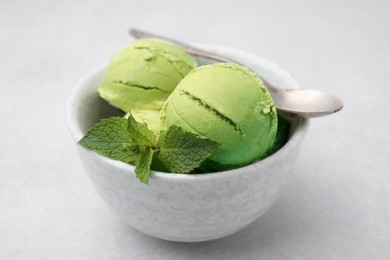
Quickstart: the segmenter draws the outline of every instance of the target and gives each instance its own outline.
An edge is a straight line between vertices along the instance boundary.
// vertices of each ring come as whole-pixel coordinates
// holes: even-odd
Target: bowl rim
[[[196,179],[208,180],[221,177],[222,176],[226,177],[235,174],[241,174],[245,168],[251,171],[257,170],[261,168],[273,165],[282,158],[301,142],[307,131],[309,124],[309,119],[297,119],[296,125],[290,137],[282,147],[272,154],[262,159],[247,165],[240,167],[223,171],[204,173],[186,174],[162,172],[151,170],[150,178],[150,182],[160,179],[163,180],[167,179],[181,181],[190,181]],[[134,172],[135,166],[119,161],[111,159],[79,145],[77,143],[84,135],[77,122],[75,114],[77,113],[74,104],[79,103],[80,99],[78,94],[86,86],[90,79],[101,73],[107,65],[107,63],[105,63],[91,71],[78,82],[72,91],[67,101],[66,110],[67,125],[72,136],[79,148],[86,150],[94,156],[106,163],[122,170],[130,172]],[[279,66],[271,61],[245,51],[240,50],[233,48],[217,45],[213,45],[197,44],[206,50],[211,48],[220,50],[231,53],[238,57],[249,57],[258,61],[261,60],[262,64],[267,64],[267,67],[277,71],[277,73],[283,73],[290,78],[295,85],[299,87],[294,78]]]

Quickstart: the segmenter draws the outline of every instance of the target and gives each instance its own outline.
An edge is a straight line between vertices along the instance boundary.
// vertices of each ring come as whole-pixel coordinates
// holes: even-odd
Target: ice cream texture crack
[[[118,80],[120,81],[111,81],[115,84],[120,84],[125,85],[129,87],[139,88],[145,90],[155,90],[163,92],[168,94],[171,92],[166,91],[155,86],[150,86],[140,85],[134,82],[129,81],[125,82]]]
[[[197,103],[208,111],[213,114],[217,117],[222,121],[225,122],[231,127],[238,133],[243,136],[244,136],[244,134],[237,123],[236,123],[217,109],[200,98],[193,95],[189,92],[181,89],[180,94],[186,96],[193,101]]]

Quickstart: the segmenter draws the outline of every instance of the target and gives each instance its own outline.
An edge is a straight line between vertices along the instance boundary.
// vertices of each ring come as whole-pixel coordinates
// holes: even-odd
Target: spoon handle
[[[235,63],[240,65],[242,65],[237,62],[226,58],[221,57],[212,53],[199,49],[186,43],[181,42],[177,40],[173,39],[163,36],[152,33],[147,32],[136,29],[130,29],[130,34],[136,38],[142,39],[143,38],[151,38],[160,39],[172,42],[180,46],[185,49],[188,53],[198,56],[203,57],[222,62],[226,62]]]

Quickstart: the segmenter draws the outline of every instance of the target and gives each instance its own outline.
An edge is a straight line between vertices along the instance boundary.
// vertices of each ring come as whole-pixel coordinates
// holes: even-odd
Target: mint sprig
[[[136,177],[145,184],[149,183],[150,169],[154,154],[169,171],[177,173],[187,173],[200,166],[202,162],[211,156],[217,148],[218,144],[208,139],[203,138],[191,133],[187,132],[176,126],[171,126],[166,130],[160,132],[158,139],[151,130],[149,130],[146,124],[137,122],[130,113],[128,119],[116,117],[100,120],[78,143],[87,148],[112,159],[135,165],[135,169]]]

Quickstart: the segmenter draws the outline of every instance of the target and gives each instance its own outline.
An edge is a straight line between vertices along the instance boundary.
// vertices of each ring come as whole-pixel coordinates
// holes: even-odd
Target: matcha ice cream
[[[247,164],[266,156],[274,144],[277,128],[277,115],[274,103],[266,88],[259,78],[246,68],[238,65],[225,63],[220,63],[198,67],[190,72],[179,84],[170,96],[161,111],[163,124],[167,127],[174,125],[178,126],[185,130],[207,138],[218,143],[219,147],[210,160],[221,165],[231,165],[238,166]]]
[[[158,136],[163,127],[161,122],[160,119],[160,110],[146,109],[133,109],[132,108],[131,113],[135,120],[142,123],[146,123],[146,124],[151,131],[157,136]],[[125,114],[125,118],[128,118],[130,113]]]
[[[108,66],[105,74],[103,83],[99,89],[100,96],[106,100],[112,105],[120,109],[126,113],[133,109],[142,110],[160,110],[167,98],[175,88],[182,78],[186,76],[196,65],[196,61],[180,47],[172,43],[165,41],[149,39],[144,39],[135,41],[128,45],[113,57]],[[140,113],[146,114],[141,111]]]
[[[146,123],[149,129],[158,137],[161,131],[173,125],[178,126],[184,130],[209,139],[219,144],[217,151],[202,165],[199,171],[207,171],[222,170],[227,168],[241,166],[263,158],[276,149],[275,143],[278,123],[278,119],[273,100],[264,85],[258,77],[246,68],[239,65],[227,63],[219,63],[196,68],[196,61],[180,47],[170,42],[150,39],[143,39],[132,42],[116,54],[108,65],[102,85],[98,90],[101,96],[112,105],[127,113],[131,112],[136,121]],[[156,169],[163,168],[151,165]],[[157,160],[153,159],[155,165]]]

